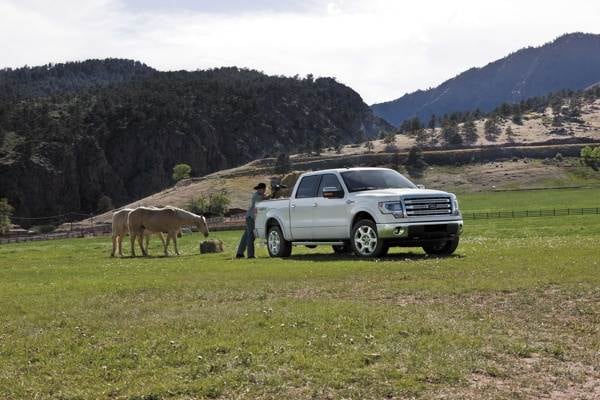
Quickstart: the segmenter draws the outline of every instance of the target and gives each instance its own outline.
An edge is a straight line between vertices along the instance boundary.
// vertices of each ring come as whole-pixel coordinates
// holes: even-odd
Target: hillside
[[[330,78],[304,79],[269,76],[256,71],[230,68],[190,72],[153,72],[147,76],[129,80],[121,79],[101,85],[61,84],[57,90],[46,88],[58,73],[53,68],[46,68],[49,76],[43,77],[43,67],[37,79],[9,84],[6,76],[14,77],[15,72],[5,71],[5,83],[12,87],[12,93],[29,93],[18,100],[0,97],[0,197],[7,197],[19,216],[50,215],[73,211],[95,212],[100,197],[107,194],[117,206],[154,193],[172,185],[172,166],[181,162],[191,165],[193,174],[198,176],[242,164],[251,160],[280,152],[306,151],[314,146],[328,146],[359,141],[391,128],[386,122],[376,117],[356,92]],[[85,76],[75,73],[82,66],[76,63],[59,67],[72,72],[68,76]],[[122,62],[107,60],[108,65]],[[36,93],[43,97],[31,97]]]
[[[485,137],[482,119],[475,121],[478,139],[472,146],[459,149],[446,149],[441,146],[441,129],[437,127],[432,136],[437,145],[428,147],[424,154],[425,159],[429,166],[422,177],[415,180],[427,186],[457,192],[473,192],[504,188],[508,189],[550,186],[591,185],[600,185],[600,173],[583,166],[575,159],[586,142],[600,144],[600,98],[582,103],[580,120],[576,122],[564,122],[560,130],[552,126],[553,112],[550,107],[541,113],[531,112],[523,115],[523,122],[519,125],[506,118],[499,123],[501,134],[492,142]],[[193,198],[224,189],[232,199],[231,207],[246,209],[250,190],[258,182],[269,182],[270,178],[277,175],[273,170],[275,163],[274,158],[262,158],[236,168],[219,171],[200,178],[192,178],[169,188],[132,202],[127,206],[154,205],[172,205],[183,207]],[[415,137],[397,133],[394,138],[394,143],[385,143],[383,139],[372,140],[373,150],[369,151],[363,143],[345,145],[339,150],[327,148],[320,155],[300,153],[291,156],[291,167],[297,171],[356,166],[385,166],[394,167],[394,155],[389,146],[396,146],[399,171],[406,174],[403,164],[409,149],[415,145]],[[110,222],[112,211],[94,218],[96,222]],[[558,162],[554,159],[558,152],[566,159]],[[507,137],[506,131],[510,127],[514,134],[512,138]],[[89,225],[89,221],[84,221],[83,226]]]
[[[102,60],[88,60],[80,62],[71,62],[13,69],[0,69],[0,99],[13,100],[21,98],[46,96],[77,91],[88,88],[102,87],[117,83],[127,82],[133,79],[151,76],[158,71],[137,61],[121,59],[106,59]]]
[[[531,97],[544,95],[564,89],[581,90],[600,82],[600,35],[577,33],[562,36],[540,47],[531,47],[520,50],[481,68],[472,68],[432,89],[422,90],[407,94],[395,100],[372,105],[374,113],[395,125],[410,118],[417,117],[425,121],[433,114],[440,115],[457,111],[475,110],[490,111],[504,102],[515,103]]]

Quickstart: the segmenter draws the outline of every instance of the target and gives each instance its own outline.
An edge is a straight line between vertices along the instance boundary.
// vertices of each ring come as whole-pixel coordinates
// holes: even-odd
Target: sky
[[[136,59],[160,70],[192,70],[235,65],[259,70],[269,74],[329,76],[355,89],[368,104],[395,99],[406,93],[435,86],[469,68],[482,66],[526,46],[539,46],[565,33],[578,31],[600,33],[600,2],[588,0],[505,1],[471,0],[372,0],[368,1],[348,0],[214,0],[0,0],[0,68],[110,57]]]

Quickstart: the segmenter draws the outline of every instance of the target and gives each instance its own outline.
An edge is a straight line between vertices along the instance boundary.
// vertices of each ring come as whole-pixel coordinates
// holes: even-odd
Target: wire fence
[[[590,207],[586,208],[573,208],[526,210],[513,210],[476,212],[462,211],[463,220],[482,220],[515,218],[538,217],[578,216],[595,214],[600,216],[600,207]],[[111,224],[93,224],[88,227],[78,227],[69,231],[53,232],[45,234],[22,234],[10,236],[0,237],[0,244],[16,243],[21,242],[49,240],[83,237],[107,235],[111,233]],[[245,214],[241,214],[228,217],[222,217],[208,218],[207,222],[211,231],[221,231],[242,229],[245,225]],[[43,217],[48,220],[51,217]]]
[[[88,237],[108,235],[113,231],[110,223],[93,223],[94,216],[87,214],[78,214],[91,218],[90,225],[86,226],[81,225],[68,227],[62,230],[46,233],[29,233],[26,229],[16,234],[10,234],[6,236],[0,236],[0,244],[4,244],[24,242]],[[207,218],[207,223],[211,231],[221,231],[242,229],[245,225],[245,213],[228,217],[219,217]],[[57,216],[34,218],[27,218],[27,220],[43,220],[49,222],[54,218],[74,215],[75,213],[66,214]],[[11,220],[25,220],[25,218],[11,218]]]
[[[489,219],[512,218],[535,217],[567,216],[595,214],[600,214],[600,207],[590,208],[575,208],[553,209],[525,210],[496,211],[476,212],[462,212],[463,219],[466,220]]]

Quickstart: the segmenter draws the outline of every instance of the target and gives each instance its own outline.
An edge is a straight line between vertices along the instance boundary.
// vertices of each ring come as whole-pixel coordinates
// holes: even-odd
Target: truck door
[[[302,178],[298,184],[298,187],[294,196],[290,201],[290,222],[292,239],[296,241],[301,240],[313,240],[313,216],[317,203],[317,191],[321,175],[310,175]]]
[[[348,216],[346,198],[347,197],[339,180],[335,174],[323,174],[320,183],[317,193],[318,196],[316,200],[317,205],[313,215],[313,227],[314,239],[345,239],[348,232]],[[323,193],[325,188],[330,189],[335,188],[343,194],[343,197],[325,197]]]

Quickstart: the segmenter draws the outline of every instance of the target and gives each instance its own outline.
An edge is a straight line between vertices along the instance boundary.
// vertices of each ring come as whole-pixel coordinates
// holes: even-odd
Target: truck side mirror
[[[344,197],[344,193],[343,189],[334,187],[324,187],[322,191],[322,194],[324,198],[342,198]]]
[[[425,186],[422,184],[418,184],[415,186],[419,189],[425,189]]]

